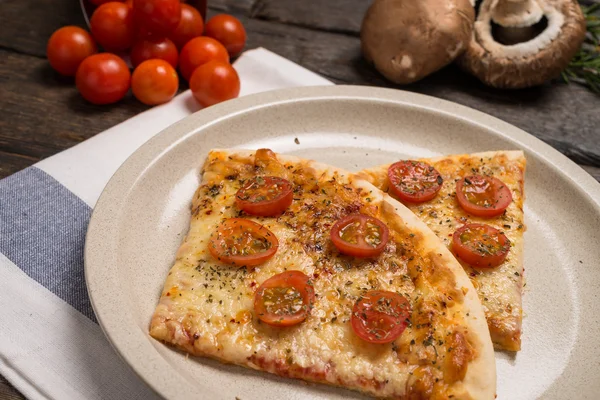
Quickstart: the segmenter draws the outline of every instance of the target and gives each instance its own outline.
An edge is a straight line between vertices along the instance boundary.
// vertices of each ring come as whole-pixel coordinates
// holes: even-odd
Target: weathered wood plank
[[[16,391],[5,378],[0,375],[0,400],[25,400],[25,397]]]
[[[244,15],[249,16],[257,0],[208,0],[208,7],[213,13],[218,12],[223,12],[233,14],[240,14]]]
[[[596,167],[593,167],[585,165],[581,165],[581,167],[585,170],[591,175],[598,181],[600,182],[600,168]]]
[[[252,17],[293,25],[334,32],[341,32],[356,36],[359,36],[363,16],[373,0],[330,0],[326,1],[318,0],[256,0],[252,12]],[[589,5],[600,2],[600,0],[580,0],[580,4]],[[231,0],[211,0],[215,3]]]
[[[0,50],[0,79],[1,83],[0,130],[0,151],[24,155],[36,159],[44,158],[76,144],[131,117],[148,108],[129,95],[120,103],[109,106],[95,106],[83,100],[79,95],[71,79],[62,78],[53,72],[45,59]]]
[[[333,32],[346,33],[358,37],[363,16],[372,0],[331,0],[327,1],[315,0],[306,0],[302,1],[292,0],[257,0],[252,10],[252,17],[294,25]]]
[[[74,0],[67,1],[39,0],[34,3],[20,0],[1,0],[0,6],[0,48],[13,50],[27,54],[45,57],[47,40],[56,29],[66,25],[72,25],[85,26],[85,21],[78,1]]]
[[[39,160],[38,158],[25,156],[18,154],[10,153],[0,150],[0,179],[26,168]],[[0,399],[2,399],[1,391],[2,386],[0,381]],[[2,147],[1,143],[0,147]]]

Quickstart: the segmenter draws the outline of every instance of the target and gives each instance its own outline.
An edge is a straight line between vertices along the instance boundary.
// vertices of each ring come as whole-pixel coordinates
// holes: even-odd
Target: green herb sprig
[[[562,77],[567,83],[574,82],[584,85],[598,94],[600,94],[600,2],[589,6],[581,6],[583,12],[586,20],[587,33],[583,44],[581,48],[571,61],[567,68],[562,72]]]

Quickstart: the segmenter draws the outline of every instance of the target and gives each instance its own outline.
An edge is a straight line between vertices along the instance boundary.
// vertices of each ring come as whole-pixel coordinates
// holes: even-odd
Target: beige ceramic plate
[[[406,92],[374,88],[336,86],[285,90],[245,97],[201,111],[168,128],[139,149],[114,175],[98,202],[89,227],[85,255],[85,269],[88,287],[97,318],[114,347],[139,375],[162,396],[175,399],[317,399],[362,398],[352,392],[285,379],[204,359],[189,358],[148,337],[149,321],[176,250],[188,229],[190,200],[199,182],[199,171],[208,151],[213,148],[250,148],[269,147],[279,152],[302,156],[354,171],[406,157],[421,157],[501,149],[523,149],[527,156],[525,262],[527,282],[524,299],[523,349],[516,356],[497,352],[498,376],[498,399],[597,399],[600,394],[600,213],[600,185],[578,166],[542,142],[515,127],[474,110],[429,97]]]

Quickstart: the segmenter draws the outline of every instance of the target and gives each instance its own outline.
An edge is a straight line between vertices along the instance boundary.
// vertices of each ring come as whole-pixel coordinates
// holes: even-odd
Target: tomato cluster
[[[94,104],[109,104],[121,100],[130,89],[138,100],[147,105],[155,105],[167,102],[175,96],[179,87],[178,67],[181,75],[188,82],[195,98],[204,107],[237,97],[240,89],[239,78],[229,59],[238,55],[244,47],[246,40],[246,32],[240,21],[231,15],[216,15],[206,23],[198,10],[180,0],[90,0],[96,7],[90,20],[90,33],[78,27],[66,26],[55,31],[48,41],[47,54],[51,66],[60,74],[75,77],[76,86],[83,97]],[[134,69],[132,74],[122,56],[127,54]],[[98,54],[98,47],[106,52]]]

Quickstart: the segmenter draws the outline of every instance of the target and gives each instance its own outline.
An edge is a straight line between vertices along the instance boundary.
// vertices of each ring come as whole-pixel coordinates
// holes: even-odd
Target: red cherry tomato
[[[76,86],[83,97],[90,102],[96,104],[108,104],[116,102],[123,98],[129,89],[130,85],[131,75],[127,66],[121,58],[111,53],[99,53],[91,56],[85,59],[80,65],[76,74]]]
[[[190,88],[195,98],[204,108],[227,100],[235,98],[239,95],[240,87],[240,81],[237,73],[233,67],[227,62],[215,61],[211,61],[196,68],[190,80]]]
[[[95,10],[90,21],[91,32],[96,41],[107,51],[120,51],[128,49],[133,44],[134,34],[133,16],[131,8],[124,3],[118,2],[109,2],[102,5]]]
[[[433,167],[423,162],[408,160],[393,163],[388,169],[389,188],[392,193],[402,201],[416,203],[428,201],[434,198],[442,187],[443,179],[437,170]]]
[[[293,198],[292,184],[288,180],[278,177],[270,176],[264,177],[258,176],[246,182],[243,187],[239,189],[236,195],[236,202],[237,206],[248,214],[260,216],[276,216],[282,213],[291,205]]]
[[[245,45],[247,37],[245,29],[240,21],[236,18],[230,15],[224,14],[220,14],[213,17],[207,22],[205,35],[213,38],[219,41],[225,46],[231,57],[234,57],[242,51]]]
[[[116,2],[114,1],[121,2],[124,0],[90,0],[91,3],[97,6],[99,6],[105,3],[112,2]]]
[[[168,37],[174,42],[178,49],[182,49],[185,44],[195,37],[201,36],[204,30],[204,22],[202,16],[197,9],[186,4],[181,4],[181,16],[180,21],[176,28]]]
[[[385,224],[377,218],[362,214],[352,214],[341,219],[335,223],[331,230],[330,235],[332,242],[341,253],[356,257],[374,257],[380,254],[383,250],[389,239],[389,230]]]
[[[149,105],[158,105],[170,101],[178,91],[178,77],[176,71],[168,62],[158,59],[153,59],[142,62],[133,72],[131,85],[134,96],[143,103]]]
[[[137,41],[133,46],[130,54],[131,62],[134,68],[141,64],[144,61],[152,59],[158,59],[165,60],[175,68],[177,67],[178,59],[178,54],[176,46],[171,40],[166,38],[162,39],[149,39]]]
[[[453,237],[452,249],[461,260],[474,267],[494,267],[498,266],[504,262],[510,249],[510,243],[507,237],[500,231],[488,225],[475,223],[465,225],[454,232]]]
[[[273,326],[278,326],[283,327],[295,325],[304,321],[310,313],[313,306],[315,296],[313,287],[308,276],[299,271],[287,271],[282,273],[275,275],[268,279],[260,285],[255,295],[254,309],[257,316],[261,321]]]
[[[75,26],[66,26],[54,32],[50,38],[47,45],[47,56],[51,67],[61,74],[67,76],[74,76],[78,67],[85,58],[97,52],[97,46],[87,31]]]
[[[401,335],[408,325],[411,314],[411,307],[409,301],[403,296],[395,292],[374,290],[368,292],[359,298],[353,308],[351,323],[353,330],[358,337],[368,342],[378,344],[390,343],[396,339]]]
[[[187,81],[189,81],[195,69],[201,65],[205,64],[210,61],[216,60],[228,63],[229,61],[229,56],[226,49],[217,41],[211,38],[205,37],[198,37],[189,41],[181,50],[179,62],[179,68],[182,75]]]
[[[456,185],[456,195],[459,205],[468,213],[480,217],[488,218],[502,214],[512,201],[512,195],[510,189],[500,180],[496,178],[487,176],[476,175],[472,176],[468,176],[458,181]]]
[[[275,235],[267,228],[262,225],[246,219],[238,218],[232,218],[224,221],[210,237],[209,247],[209,251],[213,257],[222,262],[238,266],[255,266],[264,263],[274,255],[278,248],[278,241]]]
[[[132,10],[133,8],[133,0],[125,0],[125,4],[127,4]]]
[[[181,17],[180,0],[133,0],[133,8],[135,20],[140,29],[148,32],[152,36],[160,38],[168,36],[178,25]]]

